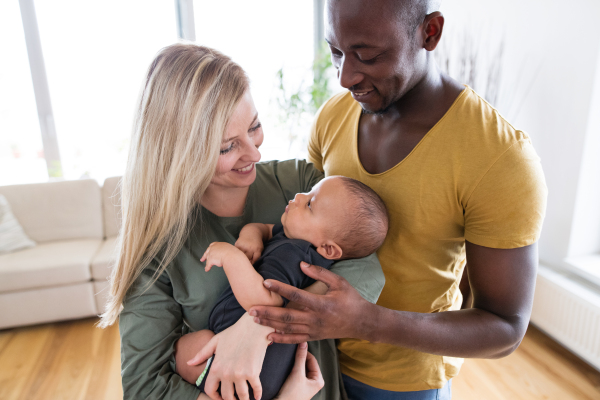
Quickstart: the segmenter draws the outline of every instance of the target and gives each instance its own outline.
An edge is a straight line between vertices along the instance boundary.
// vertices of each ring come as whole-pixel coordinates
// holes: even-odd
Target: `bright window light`
[[[297,1],[263,0],[256,2],[244,0],[196,1],[194,3],[196,42],[216,49],[231,57],[246,71],[250,78],[252,95],[264,128],[265,138],[261,151],[263,160],[306,157],[306,149],[302,147],[290,147],[290,130],[279,122],[277,105],[274,101],[278,84],[277,71],[283,67],[287,79],[285,83],[290,91],[297,90],[302,81],[308,82],[312,79],[311,68],[313,61],[313,2],[308,0]],[[308,135],[309,125],[297,127],[296,135]]]
[[[18,1],[2,1],[0,5],[0,37],[4,38],[2,51],[4,55],[3,60],[0,65],[0,185],[21,184],[47,181],[48,177],[39,124],[24,35]]]
[[[125,167],[128,145],[137,98],[146,70],[159,49],[177,41],[173,1],[155,0],[106,0],[99,2],[71,0],[54,0],[50,1],[35,1],[36,12],[44,57],[65,179],[96,178],[101,184],[107,176],[123,175]]]

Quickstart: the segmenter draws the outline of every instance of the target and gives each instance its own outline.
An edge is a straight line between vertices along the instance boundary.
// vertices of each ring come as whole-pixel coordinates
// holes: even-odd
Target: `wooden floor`
[[[93,327],[97,319],[87,319],[76,321],[59,323],[0,331],[0,400],[30,399],[43,400],[109,400],[123,398],[120,382],[120,359],[118,329],[114,327],[104,330]],[[600,373],[584,363],[536,329],[530,328],[520,348],[510,356],[499,360],[466,360],[459,376],[453,380],[453,399],[466,400],[573,399],[600,399]]]

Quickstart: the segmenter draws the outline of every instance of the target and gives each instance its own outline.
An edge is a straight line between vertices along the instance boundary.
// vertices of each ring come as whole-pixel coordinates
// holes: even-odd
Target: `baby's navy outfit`
[[[307,241],[296,239],[290,239],[285,236],[282,224],[276,224],[273,228],[272,237],[265,245],[262,255],[254,264],[256,271],[265,279],[273,279],[301,289],[309,286],[316,281],[302,272],[300,265],[302,261],[329,269],[334,262],[321,256],[313,245]],[[297,345],[272,343],[267,349],[260,377],[263,392],[262,400],[270,400],[276,396],[293,368]],[[229,286],[218,300],[209,317],[209,329],[216,334],[233,325],[246,312],[236,299],[232,290]],[[208,371],[199,387],[202,391]],[[288,299],[283,298],[284,306],[288,303]],[[251,400],[253,398],[252,389],[249,387]]]

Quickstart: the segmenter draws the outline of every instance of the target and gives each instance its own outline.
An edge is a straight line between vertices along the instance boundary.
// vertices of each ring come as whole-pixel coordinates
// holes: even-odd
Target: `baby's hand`
[[[228,243],[224,242],[212,242],[209,246],[200,260],[202,262],[206,261],[205,267],[205,271],[208,272],[213,267],[211,266],[223,267],[226,258],[239,250],[232,245]]]
[[[257,237],[249,235],[243,236],[241,233],[240,236],[236,242],[235,247],[242,251],[250,261],[253,265],[261,255],[264,248],[262,238]]]

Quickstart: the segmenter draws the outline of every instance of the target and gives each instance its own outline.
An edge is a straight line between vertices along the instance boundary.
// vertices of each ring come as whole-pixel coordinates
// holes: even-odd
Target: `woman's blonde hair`
[[[126,170],[121,183],[122,219],[116,264],[112,270],[109,301],[98,325],[105,327],[113,324],[121,312],[123,300],[134,282],[154,258],[159,264],[153,279],[158,277],[179,252],[189,232],[194,213],[216,170],[222,138],[229,120],[248,86],[248,79],[241,67],[226,56],[212,49],[192,44],[175,44],[162,49],[151,64],[141,95],[134,126]]]

